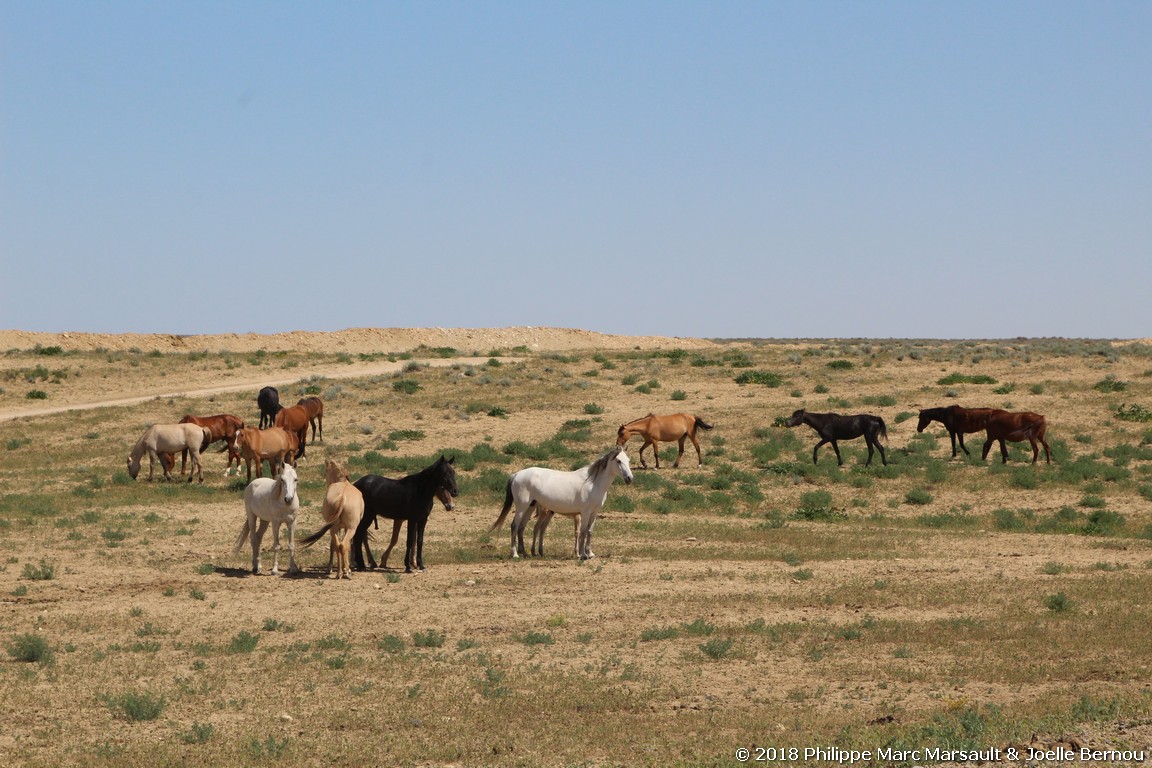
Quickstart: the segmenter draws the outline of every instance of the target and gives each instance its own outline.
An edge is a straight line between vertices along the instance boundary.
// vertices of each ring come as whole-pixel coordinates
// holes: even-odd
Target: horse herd
[[[273,525],[273,574],[279,574],[280,526],[287,525],[290,575],[299,571],[295,561],[296,523],[300,508],[295,464],[304,455],[310,426],[312,442],[323,441],[323,401],[310,396],[287,408],[281,406],[276,388],[266,387],[259,392],[260,427],[246,427],[241,419],[229,414],[201,417],[187,415],[177,424],[150,426],[128,455],[128,474],[136,480],[144,453],[149,455],[149,481],[157,460],[170,482],[177,452],[181,454],[181,476],[189,459],[188,483],[196,473],[204,482],[200,455],[213,442],[224,440],[229,459],[225,475],[245,460],[248,480],[244,495],[246,518],[233,550],[237,554],[246,541],[252,546],[252,573],[261,573],[260,546],[267,527]],[[574,555],[583,560],[593,558],[592,536],[597,514],[605,503],[609,487],[618,476],[630,485],[633,475],[625,446],[632,436],[641,435],[640,462],[647,469],[643,451],[651,446],[657,470],[660,466],[659,442],[677,442],[679,450],[673,467],[678,467],[688,440],[703,464],[696,432],[714,427],[693,414],[648,415],[619,426],[615,445],[590,464],[568,472],[539,467],[524,468],[508,476],[503,506],[490,531],[499,528],[514,507],[509,548],[512,559],[525,554],[524,531],[535,513],[530,554],[544,556],[543,535],[554,514],[572,518],[574,526]],[[325,461],[326,492],[321,512],[323,527],[298,541],[305,548],[330,535],[329,575],[349,579],[353,569],[378,568],[368,542],[381,517],[393,521],[392,537],[378,565],[384,569],[406,521],[405,572],[424,571],[423,542],[426,525],[436,499],[449,511],[458,492],[453,459],[442,456],[429,467],[396,480],[369,473],[352,482],[344,468],[331,459]],[[1038,413],[954,406],[920,410],[917,433],[934,421],[943,424],[951,437],[953,458],[959,448],[968,454],[963,435],[984,430],[983,460],[994,442],[999,442],[1003,462],[1007,463],[1006,441],[1031,443],[1035,464],[1042,444],[1050,464],[1045,418]],[[838,441],[864,437],[868,448],[867,467],[877,450],[885,466],[887,430],[883,418],[869,414],[815,413],[800,409],[782,422],[788,428],[808,424],[820,437],[812,452],[816,464],[820,447],[829,442],[842,466]],[[269,461],[271,478],[263,478],[263,461]],[[251,478],[254,461],[257,477]]]

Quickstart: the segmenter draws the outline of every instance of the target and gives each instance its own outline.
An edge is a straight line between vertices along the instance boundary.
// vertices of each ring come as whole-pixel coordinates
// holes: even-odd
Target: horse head
[[[139,457],[135,457],[132,455],[127,456],[127,471],[132,480],[136,480],[139,473],[141,462]]]
[[[617,445],[615,456],[613,458],[613,468],[615,473],[624,479],[625,484],[632,484],[634,478],[630,466],[630,461],[627,452]]]
[[[617,434],[616,443],[617,446],[622,446],[627,443],[631,435],[626,430],[627,424],[619,426]]]
[[[804,418],[807,412],[803,409],[798,409],[785,422],[786,427],[794,427],[804,423]]]
[[[916,431],[919,433],[923,432],[933,420],[926,409],[919,410],[919,418]]]
[[[450,499],[458,496],[458,490],[454,466],[455,457],[448,459],[443,455],[439,459],[438,464],[440,468],[440,477],[438,487],[447,493]],[[448,502],[446,509],[451,510],[452,506]]]
[[[291,505],[296,495],[298,478],[296,472],[290,464],[284,462],[281,468],[279,480],[283,485],[284,489],[284,503]]]

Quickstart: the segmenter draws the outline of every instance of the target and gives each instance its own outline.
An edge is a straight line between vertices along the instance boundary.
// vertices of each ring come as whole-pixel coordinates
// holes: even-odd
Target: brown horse
[[[298,445],[298,436],[277,427],[272,427],[262,430],[255,428],[245,427],[236,431],[233,442],[234,450],[245,460],[248,482],[252,480],[252,462],[255,461],[257,477],[262,477],[263,460],[269,460],[271,476],[276,477],[278,466],[284,463],[294,463],[293,457]]]
[[[323,402],[318,396],[311,396],[298,401],[297,405],[306,409],[312,433],[312,443],[316,442],[317,433],[319,430],[320,440],[323,443],[323,421],[324,407]]]
[[[309,424],[308,410],[302,405],[298,405],[282,409],[275,417],[275,426],[296,435],[298,439],[299,446],[294,458],[298,459],[304,456]]]
[[[660,468],[658,442],[678,441],[679,451],[673,467],[677,467],[683,455],[686,438],[691,441],[697,452],[698,464],[702,466],[702,459],[699,445],[696,436],[697,429],[711,430],[714,426],[705,422],[697,416],[682,413],[658,416],[650,413],[646,416],[627,423],[619,427],[616,443],[617,447],[625,445],[632,435],[638,434],[643,437],[644,442],[640,449],[639,456],[642,468],[648,468],[643,456],[644,449],[652,445],[656,469]]]
[[[209,436],[201,447],[199,452],[203,453],[211,443],[221,440],[225,440],[225,448],[228,452],[228,463],[224,475],[230,474],[234,462],[238,473],[240,462],[240,457],[232,448],[236,430],[244,427],[244,421],[235,415],[227,414],[218,414],[212,416],[200,417],[192,415],[185,415],[178,423],[191,423],[204,427],[209,430]],[[181,476],[185,472],[186,450],[181,453]]]
[[[983,447],[982,459],[986,459],[994,440],[999,443],[1003,463],[1008,463],[1006,441],[1016,442],[1029,441],[1033,450],[1033,464],[1037,463],[1039,451],[1037,443],[1043,445],[1047,463],[1051,463],[1049,446],[1045,440],[1046,428],[1045,416],[1032,412],[1012,412],[996,409],[989,415],[986,426],[987,439]]]
[[[957,439],[960,447],[968,456],[970,453],[964,444],[964,434],[978,432],[986,429],[988,417],[995,409],[985,408],[963,408],[957,405],[925,409],[919,411],[918,433],[923,432],[932,421],[938,421],[947,429],[951,440],[953,457],[957,456]]]

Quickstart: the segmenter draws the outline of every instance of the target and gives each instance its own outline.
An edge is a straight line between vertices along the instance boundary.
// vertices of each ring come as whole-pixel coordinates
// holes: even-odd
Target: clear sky
[[[611,1],[334,1],[0,0],[0,328],[47,331],[214,333],[393,327],[559,326],[613,333],[722,337],[1152,337],[1152,2]]]

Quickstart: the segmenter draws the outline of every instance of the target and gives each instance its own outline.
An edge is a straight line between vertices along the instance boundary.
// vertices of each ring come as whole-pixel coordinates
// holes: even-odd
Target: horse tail
[[[246,519],[234,546],[233,555],[239,554],[240,550],[250,533],[249,521]]]
[[[695,422],[695,426],[702,429],[706,430],[710,430],[714,428],[714,425],[706,422],[698,416],[694,416]]]
[[[876,419],[878,423],[880,437],[881,436],[887,443],[888,439],[886,428],[886,425],[882,417],[877,416]]]
[[[504,503],[501,511],[495,523],[491,526],[490,531],[494,531],[502,524],[513,504],[512,483],[512,477],[510,476],[506,486],[506,493]]]
[[[307,548],[309,547],[321,538],[331,529],[333,524],[329,523],[314,533],[299,540],[298,541],[302,548]]]

